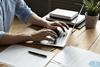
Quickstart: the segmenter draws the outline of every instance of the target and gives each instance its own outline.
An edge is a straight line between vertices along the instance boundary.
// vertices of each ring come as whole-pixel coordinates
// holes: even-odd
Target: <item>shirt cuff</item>
[[[0,39],[4,36],[5,32],[1,31],[0,32]]]

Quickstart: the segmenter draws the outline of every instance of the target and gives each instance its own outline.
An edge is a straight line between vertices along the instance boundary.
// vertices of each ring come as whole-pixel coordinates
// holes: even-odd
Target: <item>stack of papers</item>
[[[14,66],[15,67],[45,67],[46,64],[51,60],[54,55],[53,53],[41,50],[37,49],[24,46],[18,45],[14,45],[12,46],[11,46],[6,49],[0,53],[0,62],[3,62]],[[47,56],[48,57],[44,57],[29,53],[28,51],[31,51],[42,54]]]
[[[100,67],[100,55],[95,53],[93,53],[93,52],[78,48],[74,47],[68,47],[64,48],[64,50],[57,54],[58,55],[54,57],[53,62],[54,63],[50,63],[47,67],[52,67],[50,66],[54,67],[52,66],[57,67]]]

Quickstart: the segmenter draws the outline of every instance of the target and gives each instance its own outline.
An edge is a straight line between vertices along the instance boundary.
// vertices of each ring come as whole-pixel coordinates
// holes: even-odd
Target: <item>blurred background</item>
[[[29,7],[31,7],[32,10],[40,16],[42,17],[47,14],[51,11],[57,8],[60,8],[70,10],[79,11],[81,7],[81,6],[83,3],[82,4],[83,0],[25,0]],[[85,10],[83,10],[82,12],[84,15]],[[99,0],[94,0],[95,2]]]

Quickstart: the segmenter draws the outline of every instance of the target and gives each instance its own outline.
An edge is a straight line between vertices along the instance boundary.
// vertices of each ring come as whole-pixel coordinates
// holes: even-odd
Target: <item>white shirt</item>
[[[31,9],[28,7],[24,1],[25,0],[0,0],[0,38],[6,33],[4,32],[8,32],[10,28],[11,24],[11,22],[12,22],[15,15],[19,17],[22,21],[26,22],[29,17],[32,13]]]

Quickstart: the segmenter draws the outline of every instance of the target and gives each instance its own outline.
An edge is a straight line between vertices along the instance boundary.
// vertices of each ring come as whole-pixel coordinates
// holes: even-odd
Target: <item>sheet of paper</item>
[[[45,67],[61,67],[63,66],[58,64],[51,62]]]
[[[15,66],[16,67],[43,67],[51,60],[54,55],[54,54],[50,52],[44,51],[37,49],[24,46],[18,45],[14,45],[12,46],[11,46],[6,49],[2,52],[0,54],[0,62],[3,62],[11,64]],[[46,55],[47,55],[47,58],[41,57],[34,55],[29,54],[28,51],[32,51]]]
[[[79,48],[73,47],[65,47],[67,48],[63,48],[65,49],[56,55],[58,56],[55,56],[53,60],[57,63],[60,64],[64,65],[61,67],[100,67],[100,55],[94,53],[89,51],[84,50]]]

